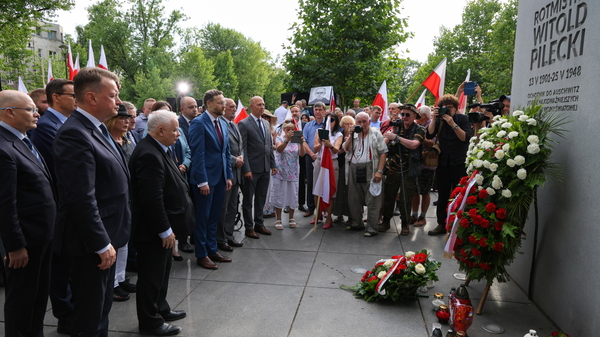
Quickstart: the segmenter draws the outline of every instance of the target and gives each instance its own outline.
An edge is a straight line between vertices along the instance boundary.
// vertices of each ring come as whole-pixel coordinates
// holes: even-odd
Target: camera
[[[390,121],[389,125],[392,127],[401,127],[403,124],[402,120],[397,120],[395,121]]]
[[[363,132],[363,127],[359,125],[355,125],[354,127],[354,131],[355,133],[359,133]]]
[[[495,116],[497,115],[501,115],[502,109],[504,108],[504,104],[497,99],[493,100],[486,104],[475,103],[468,106],[469,109],[473,108],[478,107],[482,109],[485,109],[490,112]],[[468,115],[469,121],[471,124],[475,123],[479,123],[490,119],[482,113],[478,112],[470,112]]]
[[[438,118],[442,118],[442,116],[449,113],[449,109],[448,108],[444,106],[445,107],[439,107],[438,110]]]

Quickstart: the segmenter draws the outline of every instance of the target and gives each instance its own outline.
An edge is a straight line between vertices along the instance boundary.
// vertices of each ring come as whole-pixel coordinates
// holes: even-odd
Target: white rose
[[[522,168],[517,171],[517,177],[522,180],[526,179],[527,175],[527,173],[526,169]]]
[[[486,188],[486,190],[488,194],[489,195],[491,196],[495,194],[496,193],[494,189],[490,187]]]
[[[474,164],[475,168],[481,168],[483,164],[483,161],[478,159],[476,160],[475,160],[473,164]]]
[[[538,144],[529,144],[527,148],[527,152],[531,154],[535,154],[539,152],[540,150],[540,148]]]
[[[498,138],[502,138],[506,136],[507,132],[503,130],[499,131],[496,135]]]
[[[415,271],[416,273],[421,275],[425,273],[426,271],[425,267],[420,263],[419,263],[415,265]]]
[[[517,165],[521,166],[522,165],[525,163],[525,158],[522,156],[520,155],[516,155],[518,156],[515,156],[514,160],[516,164]]]
[[[498,121],[494,122],[490,125],[493,127],[495,127],[501,125],[502,123],[501,121]]]
[[[414,255],[416,254],[412,251],[407,251],[405,255],[406,259],[409,259]]]
[[[519,116],[524,115],[524,112],[520,110],[517,110],[513,112],[514,117],[515,116]]]
[[[484,177],[480,174],[478,174],[475,176],[476,182],[478,185],[482,185],[483,181],[484,181]]]
[[[497,180],[493,180],[495,181],[492,181],[492,187],[495,189],[499,189],[503,186],[501,181]]]
[[[507,143],[502,146],[502,150],[506,152],[510,149],[510,145],[511,144]]]
[[[503,117],[498,120],[503,123],[508,122],[508,119]]]
[[[512,123],[508,122],[506,122],[502,124],[501,127],[507,129],[512,127]]]
[[[501,115],[497,115],[493,117],[493,120],[496,121],[500,120],[502,118]]]
[[[385,276],[386,272],[387,271],[380,271],[377,276],[378,276],[379,279],[381,279]]]
[[[530,125],[535,126],[537,125],[537,121],[533,118],[531,118],[527,120],[527,123]]]
[[[482,186],[478,186],[477,190],[480,191],[484,188]]]
[[[390,259],[388,259],[383,265],[384,267],[388,268],[392,266],[394,264],[394,260]]]
[[[483,152],[485,151],[481,151],[481,150],[477,152],[477,158],[480,159],[482,158],[485,153]]]
[[[502,196],[506,198],[510,198],[512,194],[510,190],[509,189],[506,189],[502,190]]]
[[[508,159],[506,162],[506,163],[509,167],[513,167],[517,164],[516,163],[513,159]]]
[[[483,164],[484,167],[489,169],[491,163],[487,160],[485,160],[484,159]]]
[[[519,133],[515,131],[512,131],[509,133],[508,134],[509,139],[512,139],[518,136],[519,134]]]
[[[472,163],[469,163],[467,170],[467,173],[470,174],[472,173],[474,168]]]
[[[522,115],[520,116],[519,116],[518,120],[524,122],[528,120],[530,118],[526,115]]]
[[[505,155],[505,154],[504,150],[498,150],[497,152],[496,150],[495,157],[498,159],[503,159]]]
[[[489,169],[493,172],[497,171],[498,167],[498,164],[494,163],[490,164],[490,165]]]
[[[492,128],[487,127],[483,127],[485,128],[481,128],[480,131],[479,129],[480,133],[487,133],[492,130],[490,129]]]
[[[530,135],[529,137],[528,135],[527,141],[532,144],[538,144],[539,142],[539,137],[535,135]]]

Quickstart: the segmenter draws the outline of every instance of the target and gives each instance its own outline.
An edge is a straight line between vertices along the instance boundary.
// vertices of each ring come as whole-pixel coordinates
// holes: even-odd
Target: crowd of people
[[[250,116],[235,124],[237,104],[217,89],[207,91],[200,101],[192,97],[180,98],[178,115],[168,102],[147,98],[138,116],[134,104],[120,101],[118,76],[98,68],[83,68],[72,81],[57,79],[48,83],[41,101],[39,92],[31,95],[9,90],[0,92],[0,192],[0,233],[6,256],[5,332],[7,336],[42,335],[47,298],[51,299],[53,315],[58,318],[57,332],[74,336],[108,336],[108,317],[113,301],[126,301],[134,291],[140,333],[161,336],[177,334],[182,329],[168,322],[184,318],[187,313],[171,309],[166,299],[171,263],[184,260],[178,251],[194,253],[199,267],[214,270],[233,259],[221,254],[243,246],[233,235],[240,208],[246,238],[256,239],[273,234],[264,224],[265,217],[276,216],[274,229],[297,228],[296,209],[327,230],[337,223],[352,231],[363,231],[366,238],[388,230],[393,216],[400,215],[402,236],[410,235],[410,226],[424,226],[434,180],[438,189],[437,226],[427,233],[431,235],[445,234],[446,205],[450,192],[465,172],[465,158],[470,136],[482,123],[472,126],[465,114],[459,113],[456,95],[443,95],[434,107],[389,103],[387,120],[380,121],[384,109],[378,105],[361,107],[357,98],[352,109],[328,111],[326,105],[318,101],[309,109],[303,99],[290,104],[286,101],[272,114],[266,110],[263,98],[257,96],[250,98]],[[324,151],[330,151],[337,190],[326,209],[318,209],[319,199],[314,193]],[[425,166],[421,152],[436,144],[441,148],[437,167]],[[125,270],[137,271],[137,285],[129,282]],[[505,106],[510,104],[510,96],[504,96]]]

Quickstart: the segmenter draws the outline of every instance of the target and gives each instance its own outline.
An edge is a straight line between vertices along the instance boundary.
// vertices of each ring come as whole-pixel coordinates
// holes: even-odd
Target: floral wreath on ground
[[[429,281],[438,281],[436,271],[442,264],[430,258],[430,254],[425,249],[416,253],[409,251],[403,256],[401,255],[393,256],[389,259],[383,259],[378,261],[372,269],[365,272],[359,283],[354,286],[340,286],[340,288],[353,291],[356,298],[362,298],[367,301],[378,301],[388,299],[392,301],[400,301],[416,299],[416,292],[418,288],[425,285]]]
[[[480,130],[480,138],[473,137],[470,142],[466,163],[469,176],[462,178],[459,184],[452,193],[450,204],[453,208],[448,218],[447,229],[455,228],[456,232],[451,234],[446,253],[453,253],[463,271],[473,280],[486,279],[490,285],[494,278],[501,282],[506,282],[509,278],[505,267],[513,261],[520,246],[523,229],[536,188],[546,182],[546,177],[560,179],[560,174],[556,166],[549,161],[553,145],[555,141],[548,136],[552,133],[564,139],[562,126],[566,123],[564,117],[543,110],[542,106],[533,104],[524,111],[516,111],[510,116],[495,116],[490,126]]]

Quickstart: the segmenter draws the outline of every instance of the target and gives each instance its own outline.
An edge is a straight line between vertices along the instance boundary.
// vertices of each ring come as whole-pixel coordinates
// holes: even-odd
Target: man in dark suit
[[[37,128],[33,129],[31,140],[32,142],[44,159],[53,178],[54,184],[56,184],[56,177],[54,167],[54,161],[52,155],[52,145],[59,129],[76,108],[75,96],[74,91],[73,82],[65,79],[56,79],[47,84],[46,89],[46,94],[49,106],[45,114],[38,120]],[[67,332],[70,325],[74,302],[71,286],[69,281],[71,274],[71,268],[68,257],[53,254],[52,259],[50,293],[53,314],[58,320],[58,326],[57,331],[61,333]]]
[[[57,179],[59,206],[54,243],[55,252],[71,257],[73,288],[75,302],[70,330],[72,336],[108,336],[108,317],[113,301],[114,263],[116,259],[116,250],[126,244],[129,238],[131,217],[130,212],[129,172],[121,154],[102,122],[116,115],[120,104],[118,78],[111,72],[98,68],[84,68],[74,77],[74,88],[78,107],[58,131],[53,147],[53,153]]]
[[[158,110],[150,115],[148,121],[148,136],[140,141],[134,151],[129,163],[132,185],[132,208],[133,220],[132,225],[133,239],[136,244],[138,254],[137,258],[138,272],[136,306],[140,332],[144,334],[163,336],[175,334],[182,330],[178,327],[165,323],[185,317],[185,311],[172,311],[166,299],[169,276],[172,260],[172,249],[176,243],[173,228],[184,223],[193,222],[193,207],[189,195],[188,184],[183,174],[171,159],[170,146],[174,144],[179,136],[177,117],[172,111]]]
[[[3,180],[0,184],[0,237],[7,253],[6,266],[6,282],[4,316],[5,336],[43,336],[43,322],[47,303],[50,276],[51,248],[56,212],[56,207],[51,176],[42,158],[25,134],[29,130],[35,128],[39,117],[35,104],[27,94],[16,91],[9,90],[0,92],[0,176]]]
[[[231,164],[233,175],[232,184],[232,188],[226,192],[220,217],[217,236],[218,248],[225,251],[233,251],[233,247],[242,247],[243,243],[236,241],[233,235],[234,233],[235,219],[238,209],[239,200],[238,195],[240,186],[243,178],[241,168],[244,162],[242,147],[243,142],[236,123],[233,122],[236,111],[236,104],[232,99],[226,98],[225,101],[224,120],[227,124],[229,133],[229,141]]]
[[[178,119],[179,126],[184,132],[185,137],[189,139],[189,127],[193,119],[197,117],[200,113],[199,114],[197,103],[193,97],[187,96],[180,99],[180,108],[181,114]]]
[[[246,157],[242,169],[245,180],[242,189],[244,195],[242,209],[245,226],[245,235],[252,238],[259,239],[258,233],[271,236],[271,232],[264,227],[263,216],[263,208],[266,201],[270,178],[270,176],[277,173],[273,149],[273,142],[269,123],[261,118],[265,106],[264,101],[261,97],[255,96],[250,99],[251,115],[241,121],[238,126],[243,140],[243,151]],[[254,217],[252,210],[253,201],[254,203]]]
[[[193,191],[195,200],[196,214],[194,233],[195,252],[198,266],[209,269],[219,269],[215,262],[232,262],[229,258],[223,256],[218,252],[217,241],[217,229],[225,192],[231,188],[233,175],[230,163],[230,154],[228,130],[226,123],[218,117],[223,115],[225,100],[221,91],[214,89],[206,92],[203,99],[208,111],[192,121],[189,131],[190,146],[192,151],[192,168],[189,181],[196,187]]]

